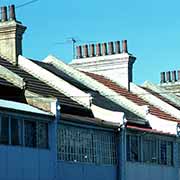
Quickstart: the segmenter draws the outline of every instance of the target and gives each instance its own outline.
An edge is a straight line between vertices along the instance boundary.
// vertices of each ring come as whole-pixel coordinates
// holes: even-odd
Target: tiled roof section
[[[180,106],[179,106],[171,101],[164,97],[160,94],[152,90],[141,86],[141,88],[142,88],[148,92],[152,94],[163,101],[169,104],[179,110],[180,110]]]
[[[4,85],[13,87],[17,87],[11,83],[7,81],[3,78],[0,78],[0,85]]]
[[[84,107],[80,105],[71,99],[45,83],[36,78],[27,72],[21,69],[17,66],[13,65],[4,59],[2,58],[0,58],[0,65],[1,65],[20,76],[22,78],[23,78],[26,83],[26,89],[30,91],[41,95],[47,97],[56,97],[60,98],[61,105],[67,105],[79,107],[83,108]],[[6,83],[5,80],[4,83]]]
[[[62,71],[58,69],[54,66],[51,64],[46,63],[38,61],[31,60],[35,63],[45,69],[53,73],[54,74],[67,82],[68,82],[74,86],[82,90],[88,92],[86,91],[91,91],[91,89],[90,89],[86,86],[85,86],[81,83],[67,74]]]
[[[123,96],[132,101],[138,105],[140,106],[147,105],[148,105],[150,114],[151,114],[158,117],[166,120],[175,121],[180,121],[180,119],[173,117],[169,114],[150,104],[136,95],[137,94],[134,94],[125,89],[126,88],[121,87],[114,82],[113,82],[110,80],[105,78],[104,76],[95,74],[94,73],[84,72],[87,75],[101,83],[114,91],[122,96]]]
[[[173,136],[172,135],[174,136],[175,134],[165,132],[156,130],[157,129],[145,128],[134,126],[127,125],[128,130],[129,129],[141,131],[146,132],[158,134],[169,135]]]

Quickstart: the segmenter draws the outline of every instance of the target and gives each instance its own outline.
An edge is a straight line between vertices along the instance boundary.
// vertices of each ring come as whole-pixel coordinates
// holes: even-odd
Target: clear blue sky
[[[17,19],[24,23],[28,28],[24,36],[23,49],[24,56],[36,59],[44,59],[48,54],[52,54],[66,62],[70,62],[72,55],[71,43],[59,44],[55,44],[58,42],[60,43],[66,41],[68,37],[74,37],[82,41],[89,42],[89,41],[104,42],[127,39],[129,52],[136,56],[137,59],[134,65],[134,81],[140,84],[147,80],[158,83],[160,79],[160,71],[179,70],[180,50],[180,1],[178,0],[169,1],[165,0],[112,0],[108,1],[96,0],[39,0],[39,1],[17,9]],[[7,5],[11,4],[20,5],[31,0],[1,0],[0,5]]]

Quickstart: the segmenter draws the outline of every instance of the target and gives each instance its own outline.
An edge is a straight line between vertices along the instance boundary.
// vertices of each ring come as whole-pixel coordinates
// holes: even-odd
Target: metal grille
[[[68,125],[64,125],[60,124],[58,127],[58,159],[61,160],[77,162],[89,163],[104,164],[115,164],[116,162],[116,147],[115,136],[113,132],[104,131],[100,130],[85,128],[76,127]]]

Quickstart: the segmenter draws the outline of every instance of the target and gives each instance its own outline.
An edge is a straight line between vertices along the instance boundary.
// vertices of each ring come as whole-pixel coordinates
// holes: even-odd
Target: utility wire
[[[28,5],[36,2],[40,0],[31,0],[33,1],[26,2],[17,6],[16,7],[16,8],[20,8]]]

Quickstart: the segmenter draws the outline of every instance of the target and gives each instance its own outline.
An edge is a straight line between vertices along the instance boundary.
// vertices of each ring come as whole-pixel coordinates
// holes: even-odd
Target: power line
[[[31,0],[33,1],[26,2],[17,6],[16,7],[16,8],[20,8],[28,5],[36,2],[40,0]]]

